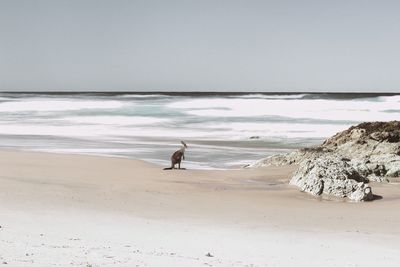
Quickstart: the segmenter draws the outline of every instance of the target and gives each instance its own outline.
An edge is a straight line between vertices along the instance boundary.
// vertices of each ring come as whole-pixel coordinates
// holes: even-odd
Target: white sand
[[[0,155],[0,263],[7,262],[8,266],[345,266],[398,266],[400,262],[400,184],[384,184],[374,185],[374,193],[384,196],[382,200],[366,203],[360,203],[315,199],[287,185],[287,179],[293,170],[286,167],[255,170],[209,171],[162,171],[160,167],[138,161],[113,158],[2,151]],[[206,257],[209,252],[215,257]]]

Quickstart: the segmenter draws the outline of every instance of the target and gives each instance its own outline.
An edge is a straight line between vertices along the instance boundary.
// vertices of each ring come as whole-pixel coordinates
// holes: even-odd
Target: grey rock
[[[372,199],[372,189],[366,185],[368,181],[355,170],[347,161],[340,157],[333,155],[326,154],[308,160],[302,163],[290,181],[290,184],[297,186],[303,191],[316,196],[323,194],[331,195],[342,198],[347,197],[352,200],[359,201],[368,200]]]
[[[394,177],[400,177],[400,121],[393,121],[389,122],[373,122],[363,123],[338,133],[324,141],[321,145],[314,147],[300,149],[290,153],[267,157],[247,166],[249,168],[298,164],[300,168],[293,178],[290,183],[298,186],[304,191],[317,195],[324,193],[341,197],[345,196],[355,200],[360,199],[364,200],[369,198],[365,195],[372,195],[370,188],[364,185],[370,181],[385,182]],[[363,185],[355,185],[354,182],[358,179],[353,179],[348,176],[353,177],[356,172],[362,179]],[[332,163],[338,171],[335,171],[331,168],[325,168],[327,162]],[[320,179],[322,173],[326,177],[333,176],[330,178]],[[343,172],[343,176],[339,176],[339,172]],[[319,173],[312,170],[314,167]],[[313,168],[309,167],[311,163]],[[350,167],[352,168],[349,174]]]
[[[281,166],[295,164],[298,159],[299,156],[297,151],[294,151],[294,152],[286,154],[279,154],[270,156],[259,160],[245,167],[249,168],[255,168],[273,166]]]
[[[400,177],[400,121],[393,121],[391,122],[381,122],[363,123],[359,125],[350,127],[349,129],[339,133],[324,141],[322,145],[310,148],[305,148],[286,154],[272,156],[260,160],[247,167],[255,167],[274,166],[296,164],[300,165],[309,159],[318,155],[329,154],[337,155],[350,160],[350,164],[362,175],[372,181],[386,181],[388,177]]]

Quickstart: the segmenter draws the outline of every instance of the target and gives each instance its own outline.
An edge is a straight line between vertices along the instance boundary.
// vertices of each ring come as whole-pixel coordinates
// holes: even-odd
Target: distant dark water
[[[400,120],[400,95],[393,94],[327,93],[237,93],[215,92],[152,92],[148,93],[108,92],[94,92],[73,93],[69,92],[33,93],[0,93],[0,147],[56,152],[111,155],[143,159],[162,164],[168,164],[170,154],[179,147],[179,141],[184,140],[190,145],[187,154],[187,167],[196,168],[226,168],[247,163],[264,156],[287,151],[299,147],[316,144],[337,132],[363,121],[392,120]]]
[[[146,95],[151,96],[156,95],[175,96],[198,97],[203,97],[236,96],[234,97],[253,95],[276,96],[281,96],[302,95],[302,99],[348,99],[367,98],[383,96],[393,96],[400,95],[400,93],[340,93],[326,92],[322,93],[308,92],[297,93],[293,92],[167,92],[163,91],[141,92],[110,91],[103,92],[87,91],[89,92],[82,91],[78,92],[68,91],[53,91],[49,92],[43,91],[41,92],[4,92],[0,94],[18,97],[22,95],[55,96],[81,95],[86,96],[108,96],[133,95]]]

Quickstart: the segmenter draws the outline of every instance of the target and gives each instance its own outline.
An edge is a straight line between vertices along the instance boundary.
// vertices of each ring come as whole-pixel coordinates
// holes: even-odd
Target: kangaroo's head
[[[187,148],[187,146],[185,142],[183,141],[181,141],[182,145],[186,148]]]

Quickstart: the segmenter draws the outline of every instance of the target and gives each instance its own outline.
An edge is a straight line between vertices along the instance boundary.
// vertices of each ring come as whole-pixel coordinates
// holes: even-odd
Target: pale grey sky
[[[86,90],[209,91],[345,91],[400,92],[400,1],[337,0],[325,1],[280,0],[272,1],[227,1],[209,0],[187,1],[81,0],[0,0],[0,90]]]

